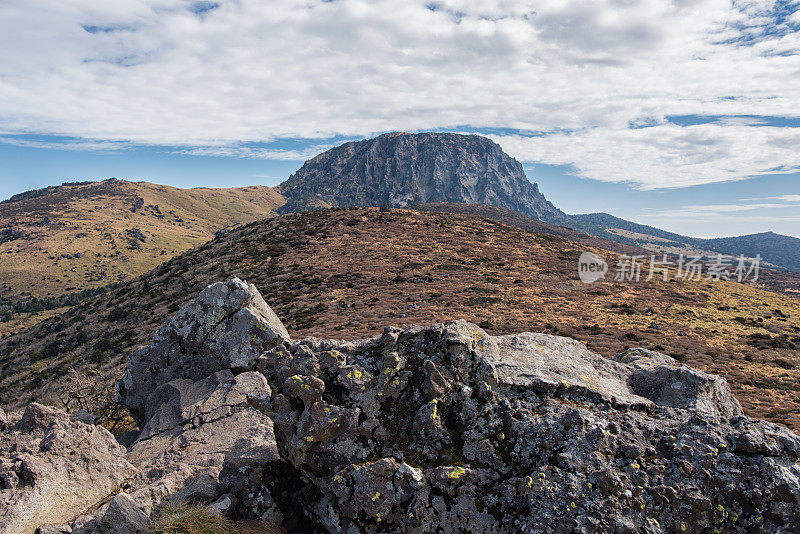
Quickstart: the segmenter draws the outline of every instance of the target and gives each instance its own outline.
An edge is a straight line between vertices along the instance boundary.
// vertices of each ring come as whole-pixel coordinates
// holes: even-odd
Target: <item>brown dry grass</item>
[[[130,279],[151,269],[164,261],[211,239],[216,230],[238,223],[246,223],[272,215],[284,200],[274,189],[260,186],[224,189],[182,189],[143,182],[106,181],[97,183],[61,186],[43,195],[11,202],[0,203],[0,228],[14,227],[27,233],[30,237],[0,243],[0,296],[11,298],[26,296],[41,297],[68,293]],[[146,239],[132,248],[130,237],[125,230],[138,228]]]
[[[151,529],[154,534],[285,534],[286,530],[277,525],[264,522],[255,522],[233,521],[219,516],[211,512],[205,506],[194,506],[182,505],[180,506],[168,506],[160,511]]]

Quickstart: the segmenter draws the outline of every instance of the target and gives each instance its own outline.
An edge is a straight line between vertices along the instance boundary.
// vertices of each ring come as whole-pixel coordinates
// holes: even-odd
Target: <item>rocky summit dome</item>
[[[537,219],[556,224],[566,224],[567,217],[550,203],[539,191],[537,185],[528,181],[521,164],[503,151],[499,145],[482,136],[447,133],[388,133],[372,139],[342,144],[313,158],[278,188],[288,201],[280,210],[285,213],[326,207],[373,206],[390,205],[400,207],[422,203],[441,202],[490,204],[515,210]]]

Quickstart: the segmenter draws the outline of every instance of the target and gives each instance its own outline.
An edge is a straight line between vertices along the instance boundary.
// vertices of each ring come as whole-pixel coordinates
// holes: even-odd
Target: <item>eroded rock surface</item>
[[[283,337],[251,360],[245,374],[263,376],[265,386],[247,394],[247,404],[273,423],[276,454],[269,460],[227,454],[219,480],[219,505],[235,517],[267,519],[283,523],[288,530],[310,528],[332,532],[704,532],[800,531],[797,508],[800,503],[800,439],[783,427],[743,416],[724,379],[684,367],[664,354],[637,350],[606,360],[575,340],[531,333],[493,337],[472,323],[460,322],[405,329],[388,328],[377,338],[350,343],[315,339],[293,341]],[[148,413],[145,435],[169,420],[189,420],[163,407]],[[178,386],[188,388],[190,383],[178,381],[164,386],[155,383],[151,403]],[[157,362],[155,343],[143,359]]]
[[[192,482],[200,479],[217,477],[228,457],[263,462],[278,459],[271,419],[248,405],[247,397],[269,398],[270,390],[265,377],[257,372],[245,372],[234,376],[229,369],[196,382],[184,379],[174,380],[158,387],[151,397],[154,403],[147,411],[149,418],[136,442],[130,448],[127,459],[140,470],[133,484],[132,498],[148,513],[159,503],[174,496]]]
[[[7,534],[32,534],[40,525],[63,523],[72,519],[82,511],[119,489],[121,484],[135,472],[133,466],[125,460],[125,450],[106,429],[71,419],[64,411],[31,403],[18,421],[6,427],[0,435],[0,532]]]
[[[212,284],[202,291],[197,299],[180,310],[167,325],[156,332],[152,344],[135,351],[131,355],[125,374],[118,387],[118,396],[129,408],[139,424],[146,423],[148,412],[158,402],[150,402],[149,397],[161,385],[176,379],[201,380],[222,369],[245,370],[265,350],[289,339],[286,329],[255,288],[234,277],[223,283]]]

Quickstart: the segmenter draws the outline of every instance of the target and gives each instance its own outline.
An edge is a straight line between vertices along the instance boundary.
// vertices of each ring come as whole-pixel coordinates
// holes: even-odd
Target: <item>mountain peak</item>
[[[512,209],[540,220],[563,225],[568,218],[539,193],[538,186],[528,180],[520,163],[503,151],[501,147],[488,138],[477,135],[432,132],[418,133],[390,132],[374,138],[343,144],[313,158],[278,188],[288,201],[281,211],[290,212],[332,207],[391,205],[401,207],[422,203],[438,202],[488,204]]]

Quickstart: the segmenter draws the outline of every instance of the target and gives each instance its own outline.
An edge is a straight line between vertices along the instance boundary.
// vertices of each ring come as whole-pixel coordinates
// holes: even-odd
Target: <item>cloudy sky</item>
[[[0,0],[0,199],[22,190],[69,180],[115,177],[187,186],[277,184],[299,167],[303,160],[337,143],[390,131],[456,131],[486,134],[519,160],[548,197],[567,212],[606,211],[630,219],[697,236],[729,235],[771,230],[800,237],[800,0],[370,0],[217,0]]]

